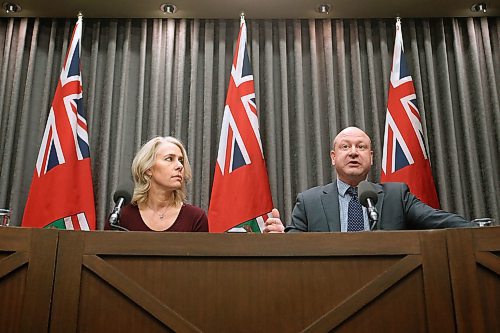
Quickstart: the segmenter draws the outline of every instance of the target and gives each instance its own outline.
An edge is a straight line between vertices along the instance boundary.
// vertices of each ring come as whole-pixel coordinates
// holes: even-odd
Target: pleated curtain
[[[83,19],[82,70],[85,108],[88,122],[98,228],[102,228],[113,204],[112,195],[118,183],[129,177],[131,162],[140,145],[155,135],[174,135],[184,142],[193,168],[193,179],[189,186],[189,202],[208,210],[223,111],[235,44],[239,28],[239,20],[163,19]],[[250,58],[253,69],[261,134],[274,203],[285,222],[289,220],[297,193],[311,187],[328,183],[336,177],[329,156],[333,137],[344,127],[354,125],[362,128],[372,137],[375,164],[368,179],[379,180],[386,110],[395,31],[395,19],[247,20]],[[483,18],[459,18],[401,19],[406,58],[415,84],[418,105],[427,139],[432,168],[442,208],[460,214],[469,219],[484,217],[500,218],[499,180],[500,104],[500,17]],[[77,17],[69,19],[0,18],[0,208],[11,208],[13,225],[20,224],[43,132],[72,29]]]

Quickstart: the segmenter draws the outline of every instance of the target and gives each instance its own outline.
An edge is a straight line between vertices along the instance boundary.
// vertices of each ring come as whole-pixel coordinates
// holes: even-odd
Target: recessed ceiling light
[[[16,13],[21,11],[21,6],[15,3],[8,2],[4,2],[2,6],[6,13]]]
[[[479,12],[486,13],[487,9],[487,5],[484,3],[477,3],[473,5],[472,5],[470,9],[471,11],[475,12]]]
[[[321,14],[328,14],[330,10],[330,5],[328,4],[320,4],[317,8],[317,12]]]
[[[177,7],[173,4],[165,4],[167,3],[160,5],[160,9],[165,13],[168,14],[172,14],[176,12],[177,11]]]

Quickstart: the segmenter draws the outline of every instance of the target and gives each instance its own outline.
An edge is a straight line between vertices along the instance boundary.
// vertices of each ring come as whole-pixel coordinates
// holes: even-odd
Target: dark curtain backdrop
[[[240,20],[142,19],[83,19],[82,66],[85,107],[88,119],[97,217],[100,229],[112,205],[112,193],[122,179],[130,176],[131,159],[141,144],[156,135],[174,135],[185,143],[195,173],[189,188],[191,203],[208,208],[221,123],[232,58]],[[255,82],[261,133],[274,203],[288,221],[297,193],[307,188],[329,182],[335,177],[329,158],[331,140],[339,130],[349,125],[355,125],[365,129],[372,138],[376,163],[369,177],[373,181],[379,179],[386,106],[395,30],[395,19],[339,20],[248,20],[248,41]],[[499,215],[500,67],[500,17],[480,18],[402,19],[402,25],[406,56],[415,84],[418,103],[427,137],[433,171],[442,208],[459,213],[468,218],[493,217],[498,221]],[[0,208],[12,208],[14,225],[20,223],[47,117],[72,29],[77,19],[0,18]]]

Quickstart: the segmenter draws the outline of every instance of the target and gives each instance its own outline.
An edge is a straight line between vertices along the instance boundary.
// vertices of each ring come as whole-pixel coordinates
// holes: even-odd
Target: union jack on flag
[[[244,141],[238,128],[237,122],[244,123],[239,125],[243,127],[250,124],[253,134],[259,145],[260,155],[258,158],[264,158],[260,136],[253,80],[250,63],[245,48],[247,38],[239,43],[240,47],[235,55],[236,61],[236,65],[232,67],[232,71],[231,76],[237,89],[241,96],[236,96],[233,100],[228,94],[226,102],[230,102],[225,107],[222,124],[220,141],[217,159],[217,166],[221,168],[221,174],[232,172],[238,168],[251,163],[250,156]],[[238,112],[231,113],[231,108],[243,108],[244,113]],[[229,154],[225,153],[229,150]]]
[[[223,117],[209,211],[208,210],[209,227],[211,232],[223,232],[235,227],[239,227],[248,231],[260,232],[264,226],[264,223],[273,207],[267,172],[259,130],[259,126],[252,70],[246,48],[247,33],[244,18],[242,18],[236,47]]]
[[[91,170],[88,130],[83,105],[83,92],[80,67],[82,19],[80,16],[74,29],[47,121],[36,163],[35,170],[22,222],[22,226],[47,227],[61,226],[57,221],[66,221],[65,228],[86,230],[95,229],[95,212]],[[77,222],[71,224],[72,219]]]
[[[422,201],[435,208],[440,207],[433,179],[419,111],[416,102],[416,96],[412,78],[410,74],[405,59],[400,21],[398,17],[396,25],[396,34],[392,68],[390,78],[390,82],[383,148],[381,182],[404,182],[408,184],[410,191]]]
[[[66,114],[62,121],[57,124],[53,105],[50,109],[46,128],[42,140],[41,148],[37,159],[36,168],[39,176],[47,172],[58,165],[65,163],[66,158],[75,158],[79,160],[90,157],[90,153],[87,126],[82,102],[83,98],[82,85],[80,73],[79,61],[80,55],[80,41],[73,38],[73,42],[70,46],[70,52],[71,58],[67,57],[61,74],[57,92],[55,97],[61,97],[62,106]],[[68,150],[65,152],[62,146],[58,133],[57,126],[64,127],[69,127],[60,131],[69,130],[73,136],[74,144],[70,144],[66,146]]]

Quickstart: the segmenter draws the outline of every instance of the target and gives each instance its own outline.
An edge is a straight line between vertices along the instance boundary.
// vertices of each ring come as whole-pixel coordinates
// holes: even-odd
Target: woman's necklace
[[[167,207],[163,213],[159,213],[159,212],[155,210],[147,204],[147,206],[161,219],[159,220],[163,220],[165,218],[167,211],[168,208]]]

